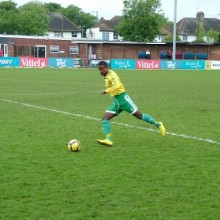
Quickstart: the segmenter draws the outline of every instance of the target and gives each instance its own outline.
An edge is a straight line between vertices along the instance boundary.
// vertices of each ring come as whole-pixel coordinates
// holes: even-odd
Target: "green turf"
[[[188,220],[219,219],[220,213],[220,112],[220,91],[219,87],[220,75],[219,71],[117,71],[131,96],[141,111],[163,121],[168,131],[168,136],[162,137],[159,133],[140,128],[157,128],[136,119],[127,113],[123,113],[118,117],[113,119],[112,129],[114,144],[112,148],[104,147],[96,143],[96,138],[103,138],[100,119],[112,99],[108,96],[100,96],[100,92],[104,87],[104,80],[96,69],[91,70],[83,69],[14,69],[0,68],[0,168],[1,172],[0,181],[0,219],[33,220],[85,220],[89,219],[106,220],[111,219],[128,220],[154,220],[179,219]],[[74,138],[80,140],[82,145],[81,151],[76,153],[69,152],[67,148],[67,142]],[[125,123],[134,127],[125,126]],[[209,144],[208,140],[215,141]]]

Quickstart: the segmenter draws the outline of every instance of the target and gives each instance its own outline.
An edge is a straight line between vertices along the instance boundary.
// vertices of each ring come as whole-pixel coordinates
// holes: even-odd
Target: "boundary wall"
[[[199,70],[216,70],[220,69],[220,60],[178,60],[174,61],[170,60],[162,60],[140,59],[113,59],[109,60],[106,60],[109,64],[112,69],[136,69],[149,70],[168,69]],[[82,58],[44,58],[22,57],[0,57],[0,67],[20,67],[43,68],[73,68],[82,67]],[[100,60],[91,60],[88,67],[97,67],[97,65]]]

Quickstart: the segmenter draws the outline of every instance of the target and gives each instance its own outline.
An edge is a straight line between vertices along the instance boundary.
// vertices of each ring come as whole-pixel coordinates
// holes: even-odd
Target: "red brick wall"
[[[38,39],[32,38],[34,39],[28,38],[11,38],[12,45],[11,43],[10,47],[14,49],[9,50],[9,56],[15,56],[16,52],[15,51],[17,46],[29,46],[42,45],[46,46],[47,50],[47,57],[62,57],[75,58],[80,56],[74,54],[70,54],[70,46],[73,46],[78,45],[73,43],[69,40],[62,40],[44,39]],[[50,53],[50,46],[53,45],[59,45],[59,51],[64,51],[64,53]]]
[[[13,44],[9,46],[9,56],[14,56],[15,52],[15,45],[28,45],[32,46],[39,45],[47,45],[47,57],[70,57],[74,58],[78,57],[82,58],[83,65],[87,65],[88,61],[88,49],[90,44],[84,43],[73,44],[71,40],[40,39],[12,38],[11,41],[14,45]],[[172,44],[124,44],[120,43],[96,43],[91,44],[98,59],[126,58],[130,59],[134,59],[138,58],[138,52],[143,51],[150,50],[151,54],[151,59],[159,59],[160,53],[161,51],[165,51],[172,50]],[[193,45],[181,43],[179,44],[177,43],[176,47],[176,51],[182,53],[187,51],[196,53],[203,52],[208,54],[208,59],[213,60],[220,60],[220,44],[210,45]],[[60,51],[64,51],[64,53],[54,54],[50,52],[50,45],[59,45]],[[70,54],[70,46],[74,45],[79,45],[79,54],[77,55]]]
[[[107,44],[102,47],[103,49],[103,59],[120,58],[125,58],[136,59],[138,56],[138,52],[143,51],[145,51],[149,49],[151,53],[151,59],[159,59],[160,53],[162,51],[166,51],[171,50],[172,52],[172,45],[159,45],[161,44],[155,45],[115,45]],[[208,58],[211,59],[215,59],[220,60],[220,45],[179,45],[177,44],[176,48],[176,52],[184,53],[185,52],[193,52],[196,54],[200,52],[208,54]]]

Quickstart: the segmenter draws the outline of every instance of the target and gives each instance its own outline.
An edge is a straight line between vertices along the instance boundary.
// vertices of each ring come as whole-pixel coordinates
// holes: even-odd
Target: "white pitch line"
[[[84,115],[73,113],[48,108],[34,105],[29,104],[15,101],[6,99],[0,99],[0,101],[21,105],[32,108],[48,111],[59,113],[67,115],[70,115],[96,121],[101,121],[101,119]],[[191,136],[184,134],[179,134],[171,132],[167,132],[168,135],[175,136],[187,139],[191,139],[203,142],[211,143],[212,144],[216,144],[220,145],[220,142],[211,139],[205,138],[200,138],[195,136]],[[144,127],[135,126],[123,123],[113,122],[111,123],[114,124],[121,126],[130,128],[134,128],[142,130],[145,130],[153,132],[158,132],[160,131]]]
[[[76,92],[58,92],[54,93],[50,92],[46,93],[26,93],[28,94],[22,93],[16,93],[0,94],[0,95],[13,96],[35,96],[42,95],[40,96],[45,95],[59,95],[72,94],[85,93],[85,91],[78,91]],[[88,93],[94,93],[96,92],[98,94],[97,90],[92,90],[94,91],[86,91]]]

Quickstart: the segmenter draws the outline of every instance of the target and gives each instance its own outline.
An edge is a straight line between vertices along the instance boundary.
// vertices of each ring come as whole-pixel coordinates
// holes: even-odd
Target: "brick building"
[[[146,43],[119,41],[106,41],[86,39],[59,38],[28,36],[6,35],[0,35],[0,45],[4,52],[4,56],[19,57],[34,57],[47,58],[51,57],[74,58],[81,58],[84,66],[88,65],[88,60],[95,59],[101,59],[124,58],[134,59],[138,58],[139,53],[149,50],[151,53],[151,59],[167,59],[166,55],[163,58],[162,54],[166,54],[168,50],[172,50],[172,43]],[[189,59],[199,59],[220,60],[220,44],[206,43],[197,43],[181,42],[176,44],[177,59],[187,59],[183,54],[190,53],[194,54],[194,57]],[[197,54],[206,54],[206,58],[202,58],[197,57]]]

